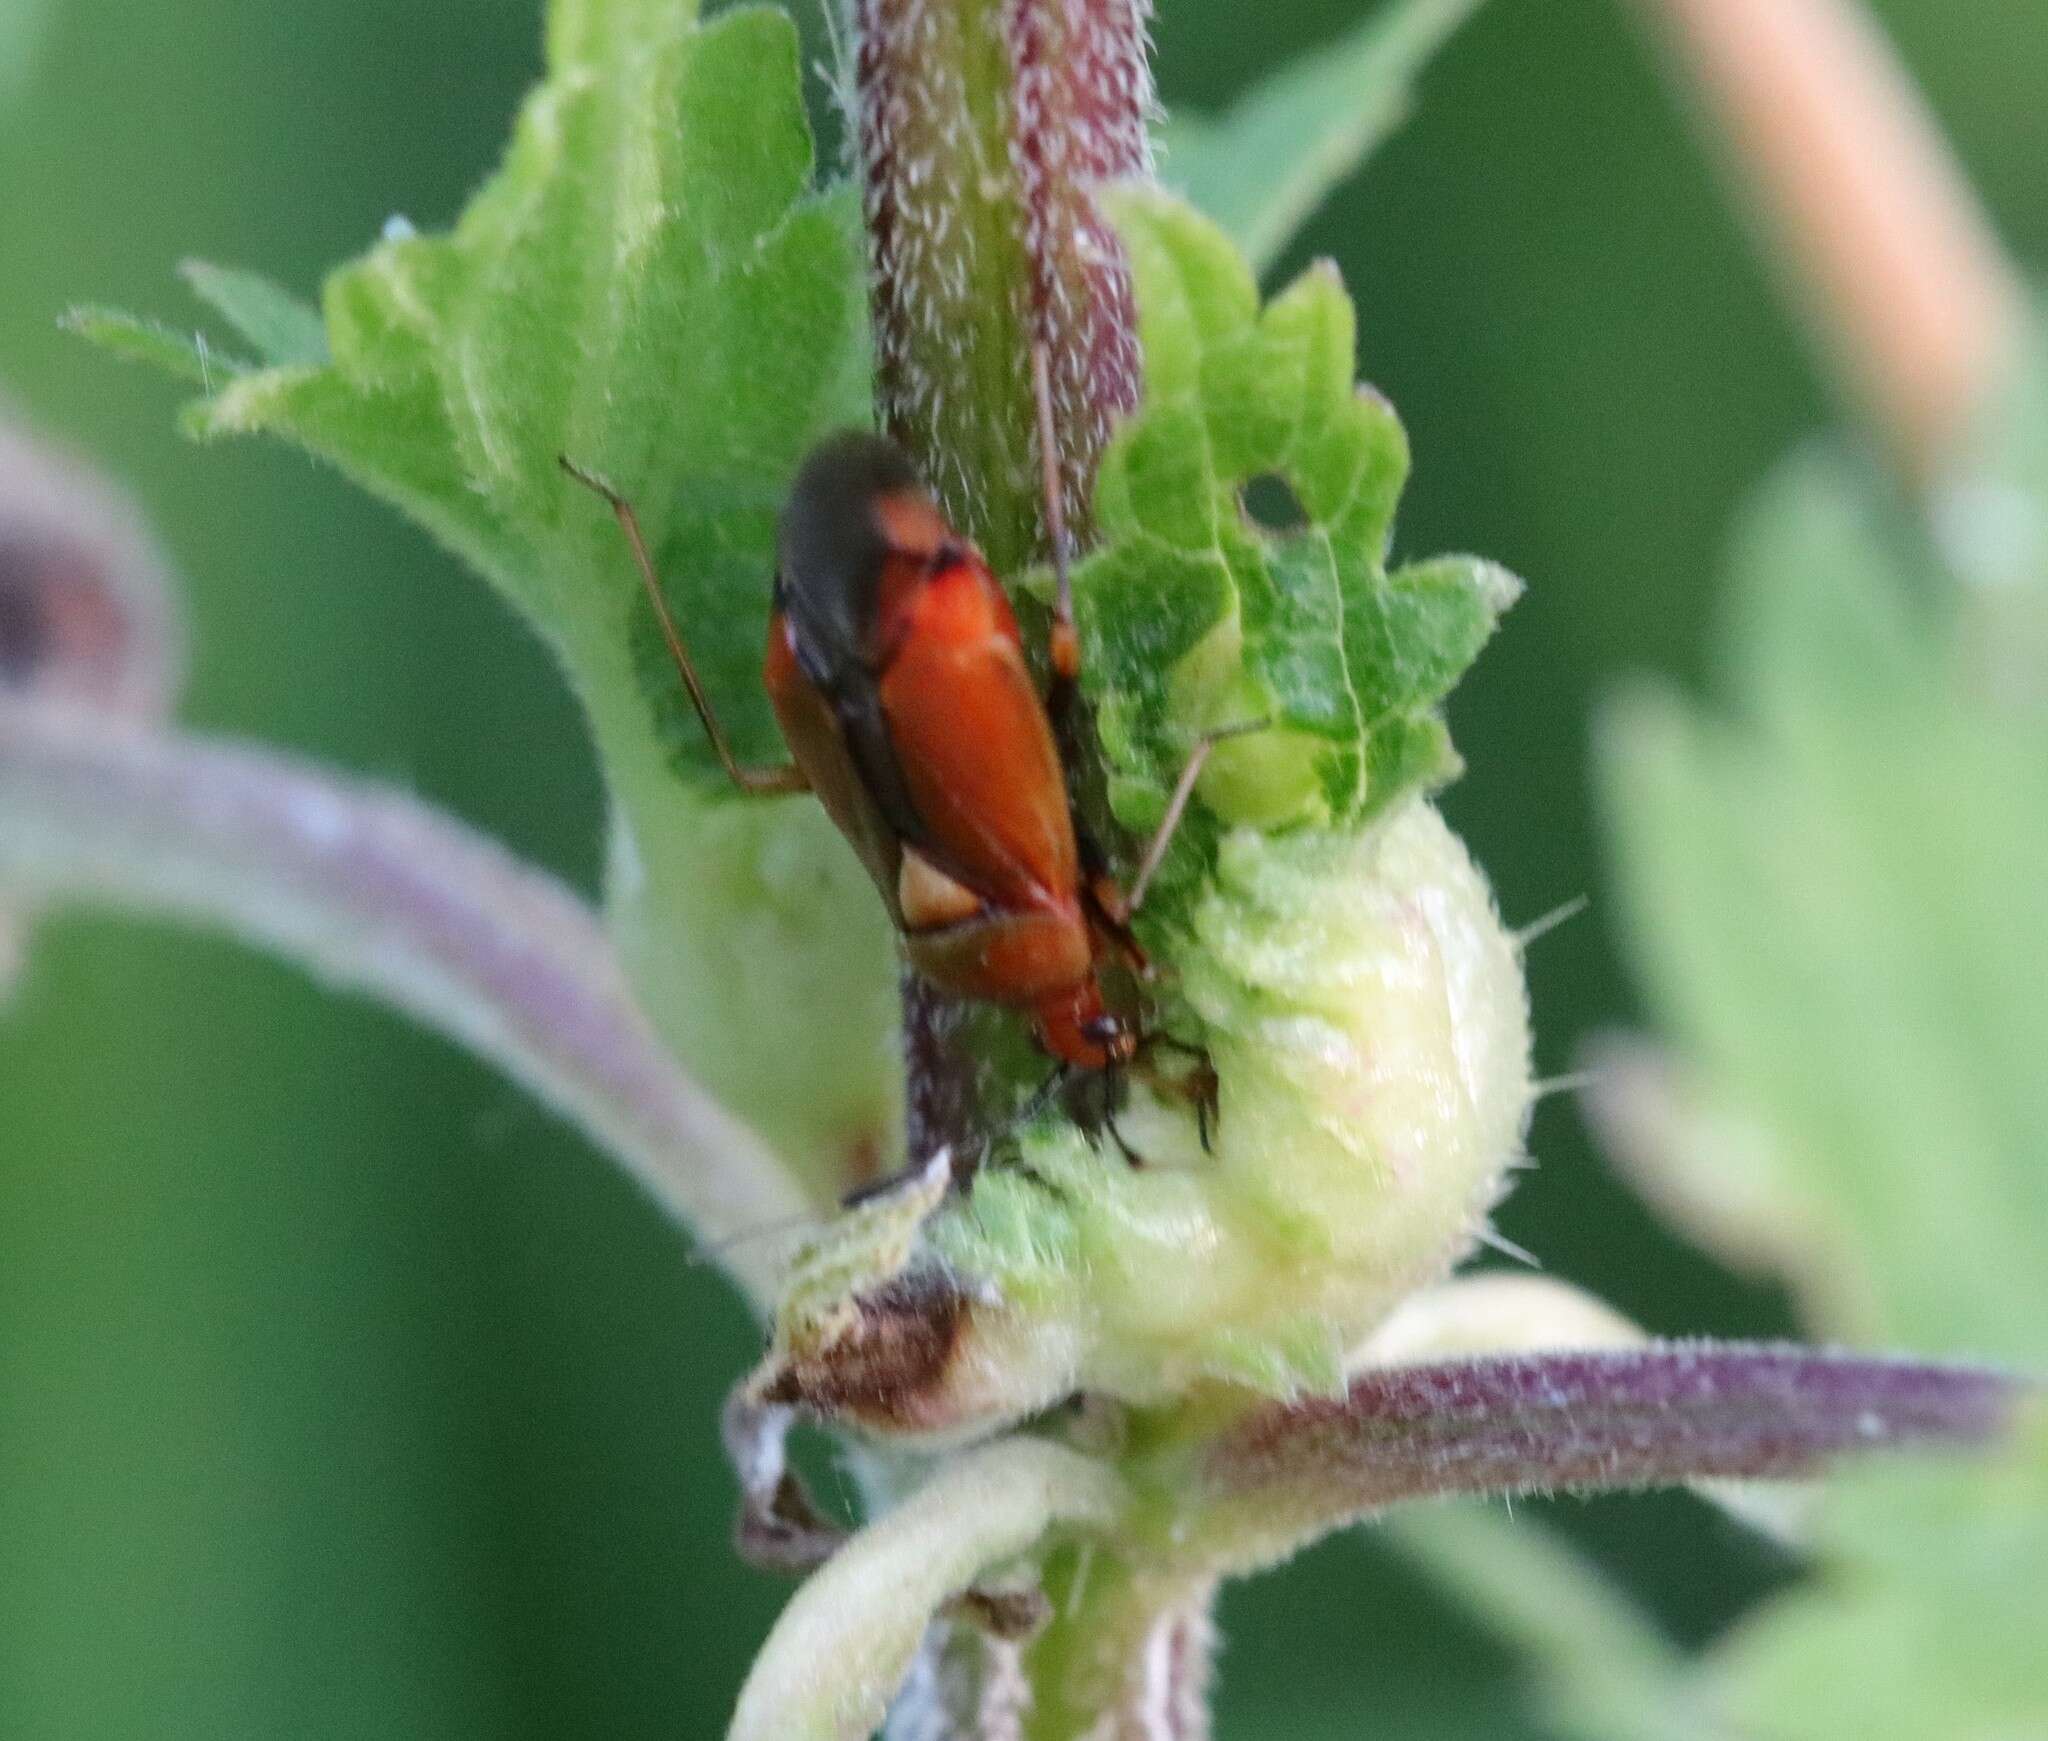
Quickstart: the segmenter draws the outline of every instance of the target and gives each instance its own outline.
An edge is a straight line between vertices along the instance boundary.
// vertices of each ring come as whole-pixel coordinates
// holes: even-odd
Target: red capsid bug
[[[977,548],[949,524],[898,447],[872,434],[848,432],[824,440],[801,465],[782,518],[763,679],[793,762],[763,769],[738,762],[665,600],[633,508],[616,490],[563,458],[564,470],[605,499],[620,523],[676,667],[728,778],[749,795],[814,792],[871,874],[916,971],[945,992],[1025,1010],[1041,1047],[1067,1067],[1108,1072],[1136,1058],[1141,1036],[1104,998],[1100,969],[1111,959],[1144,968],[1127,922],[1163,855],[1218,733],[1198,743],[1128,898],[1105,876],[1087,875],[1047,702],[1037,693],[1008,596]],[[1059,588],[1051,644],[1054,712],[1069,707],[1079,665],[1042,352],[1033,355]]]

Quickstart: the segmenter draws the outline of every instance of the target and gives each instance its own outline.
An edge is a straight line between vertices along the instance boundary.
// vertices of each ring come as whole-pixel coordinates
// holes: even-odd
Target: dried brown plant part
[[[800,1477],[788,1467],[787,1440],[796,1418],[790,1406],[758,1402],[743,1385],[730,1394],[721,1420],[724,1450],[740,1487],[740,1507],[734,1530],[735,1547],[742,1559],[760,1569],[803,1576],[821,1566],[844,1541],[848,1532],[825,1515]]]

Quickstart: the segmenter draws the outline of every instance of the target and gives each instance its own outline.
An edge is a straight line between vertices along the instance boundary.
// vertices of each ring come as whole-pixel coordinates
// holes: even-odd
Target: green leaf
[[[1386,401],[1354,383],[1354,310],[1333,268],[1316,266],[1261,309],[1250,265],[1214,224],[1160,192],[1123,189],[1111,201],[1132,259],[1146,369],[1145,401],[1111,441],[1097,481],[1097,549],[1074,576],[1090,686],[1110,772],[1111,804],[1123,825],[1140,832],[1155,824],[1200,733],[1259,720],[1266,728],[1218,744],[1198,789],[1209,819],[1186,830],[1161,884],[1167,909],[1213,842],[1215,824],[1350,824],[1376,813],[1404,792],[1447,777],[1457,767],[1435,710],[1519,589],[1502,569],[1468,558],[1446,558],[1388,572],[1385,553],[1408,464],[1406,437]],[[1261,499],[1278,501],[1285,523],[1263,526],[1253,516]]]
[[[1635,689],[1606,712],[1599,764],[1630,948],[1676,1057],[1663,1130],[1631,1158],[1657,1198],[1686,1207],[1701,1237],[1735,1239],[1769,1219],[1747,1255],[1784,1264],[1815,1330],[1832,1337],[1992,1355],[2034,1372],[2048,1364],[2048,1070],[2048,740],[2047,637],[2048,373],[2022,368],[1979,449],[1935,497],[1934,537],[1862,467],[1822,450],[1799,455],[1776,476],[1738,538],[1722,668],[1732,707],[1711,711],[1660,687]],[[1868,1471],[1832,1495],[1815,1541],[1817,1574],[1764,1609],[1705,1660],[1697,1682],[1730,1731],[1767,1740],[2048,1735],[2040,1640],[2048,1636],[2048,1429],[2038,1423],[1998,1462]]]
[[[886,1142],[894,1121],[894,964],[885,919],[854,859],[814,803],[738,804],[724,788],[654,626],[620,532],[606,508],[557,468],[563,453],[604,476],[636,504],[674,609],[743,756],[765,761],[783,754],[759,681],[772,570],[773,511],[804,452],[828,429],[869,419],[864,273],[856,203],[848,188],[816,189],[795,29],[780,10],[739,6],[701,25],[689,0],[556,0],[549,12],[547,77],[525,103],[504,162],[447,235],[393,235],[327,280],[320,342],[302,310],[259,278],[193,268],[192,283],[275,365],[228,379],[201,365],[207,397],[187,417],[197,434],[274,434],[322,456],[413,518],[493,582],[556,650],[589,717],[618,818],[610,885],[612,924],[644,1000],[687,1065],[809,1173],[828,1202],[848,1150]],[[93,334],[194,379],[196,351],[137,323],[94,317]]]
[[[2048,1422],[2037,1419],[1991,1459],[1872,1463],[1831,1482],[1811,1543],[1825,1569],[1771,1600],[1701,1658],[1690,1663],[1618,1587],[1540,1525],[1461,1508],[1403,1510],[1380,1525],[1526,1659],[1545,1713],[1561,1732],[1595,1741],[1861,1741],[1953,1741],[2048,1734],[2048,1687],[2039,1658],[2045,1622],[2039,1570],[2048,1560]]]
[[[1403,123],[1411,107],[1413,85],[1426,65],[1474,10],[1479,0],[1392,0],[1342,39],[1277,70],[1218,117],[1173,117],[1160,129],[1160,178],[1222,226],[1260,274],[1266,272],[1319,205]]]
[[[66,312],[60,323],[63,329],[83,338],[114,355],[155,368],[175,378],[211,392],[252,369],[255,365],[212,348],[202,333],[187,333],[116,310],[84,305]]]
[[[319,314],[268,279],[250,271],[224,267],[196,259],[186,261],[179,270],[192,290],[224,317],[265,362],[274,366],[321,365],[329,361],[325,332]]]
[[[2048,875],[2048,723],[2033,709],[2005,709],[1977,692],[1956,648],[1956,583],[1899,553],[1913,549],[1848,466],[1813,456],[1784,472],[1743,539],[1729,660],[1747,709],[1727,722],[1661,691],[1636,692],[1605,717],[1600,758],[1629,939],[1662,1020],[1714,1101],[1762,1125],[1777,1172],[1772,1195],[1818,1233],[1815,1260],[1855,1278],[1826,1297],[1864,1301],[1855,1321],[1820,1324],[1829,1335],[2038,1361],[2048,1355],[2048,1170],[2041,1161],[2048,1116]]]
[[[2005,695],[2048,703],[2048,311],[2024,336],[2010,365],[2002,371],[1960,459],[1935,494],[1934,522],[1943,554],[1962,586],[1960,635],[1967,655]]]
[[[2035,1373],[2048,1363],[2048,1166],[2048,719],[2031,621],[2048,492],[2048,375],[2021,370],[1973,458],[1937,497],[1936,538],[1860,464],[1817,446],[1780,468],[1737,536],[1719,669],[1731,706],[1711,711],[1660,685],[1636,685],[1605,711],[1598,757],[1628,942],[1676,1059],[1632,1068],[1629,1161],[1655,1199],[1742,1265],[1782,1265],[1814,1330],[1826,1337],[2000,1357]],[[1807,1741],[2048,1735],[2041,1641],[2048,1633],[2048,1423],[2038,1419],[1994,1460],[1868,1468],[1831,1490],[1810,1541],[1816,1569],[1687,1668],[1593,1571],[1469,1520],[1401,1519],[1403,1536],[1528,1655],[1559,1726],[1595,1741],[1646,1733]]]
[[[1830,1494],[1821,1529],[1827,1573],[1780,1597],[1751,1619],[1710,1659],[1704,1685],[1733,1732],[1760,1741],[1943,1741],[2048,1735],[2048,1678],[2041,1651],[2048,1624],[2043,1568],[2048,1566],[2048,1422],[2039,1422],[1995,1462],[1872,1468],[1855,1473]]]

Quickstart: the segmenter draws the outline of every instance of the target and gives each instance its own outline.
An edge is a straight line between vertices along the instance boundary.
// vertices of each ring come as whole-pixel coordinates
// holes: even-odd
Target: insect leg
[[[1129,1168],[1134,1171],[1146,1170],[1147,1162],[1124,1136],[1116,1120],[1116,1109],[1114,1102],[1121,1086],[1116,1070],[1104,1072],[1107,1084],[1107,1096],[1102,1118],[1102,1127],[1108,1134]]]
[[[808,791],[810,784],[796,764],[773,768],[743,766],[736,759],[666,603],[635,512],[630,503],[607,482],[563,456],[557,456],[560,467],[571,478],[596,494],[611,507],[636,563],[668,649],[720,763],[736,788],[751,795],[770,796]]]
[[[1213,1154],[1212,1132],[1219,1111],[1220,1079],[1205,1048],[1176,1038],[1160,1030],[1144,1035],[1138,1061],[1133,1067],[1134,1073],[1163,1098],[1177,1099],[1194,1106],[1201,1147],[1205,1154]],[[1177,1076],[1167,1074],[1152,1063],[1152,1054],[1170,1051],[1190,1061],[1190,1067]]]
[[[1255,720],[1212,729],[1201,736],[1184,765],[1164,813],[1145,850],[1129,893],[1104,902],[1115,920],[1125,924],[1138,910],[1184,817],[1200,775],[1218,743],[1267,728],[1269,720]]]

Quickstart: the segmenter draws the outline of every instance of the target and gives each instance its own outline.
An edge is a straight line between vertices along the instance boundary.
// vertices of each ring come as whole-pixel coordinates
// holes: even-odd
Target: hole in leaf
[[[1240,492],[1241,505],[1246,516],[1253,524],[1266,531],[1282,534],[1299,532],[1310,524],[1310,518],[1290,484],[1277,473],[1262,473],[1249,481]]]

